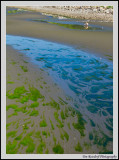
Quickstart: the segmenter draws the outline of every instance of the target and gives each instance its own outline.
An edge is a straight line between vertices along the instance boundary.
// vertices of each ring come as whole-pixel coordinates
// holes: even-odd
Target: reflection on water
[[[7,35],[7,44],[12,46],[16,49],[23,53],[27,56],[31,58],[31,60],[41,68],[44,68],[53,78],[56,83],[57,83],[65,90],[66,94],[73,98],[74,105],[77,109],[81,110],[83,114],[89,118],[93,126],[98,126],[104,130],[102,131],[110,131],[112,135],[113,125],[112,121],[113,113],[113,66],[112,61],[98,57],[82,51],[74,49],[71,47],[55,43],[47,41],[31,38],[16,36]]]

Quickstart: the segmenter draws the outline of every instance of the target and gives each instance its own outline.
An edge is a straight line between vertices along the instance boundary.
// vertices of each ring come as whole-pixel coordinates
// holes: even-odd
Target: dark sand
[[[112,57],[113,53],[113,32],[108,32],[94,31],[83,31],[67,29],[60,26],[55,25],[51,24],[48,24],[40,22],[36,22],[28,21],[28,19],[32,19],[43,18],[44,16],[36,12],[32,13],[31,11],[31,13],[27,13],[14,15],[8,15],[6,19],[6,33],[8,34],[25,36],[29,37],[33,37],[51,41],[67,44],[82,50],[86,50],[87,51],[95,54],[99,54],[100,56],[111,55]],[[108,23],[104,23],[104,25],[108,25],[109,26],[113,24]],[[100,24],[103,26],[103,23]]]

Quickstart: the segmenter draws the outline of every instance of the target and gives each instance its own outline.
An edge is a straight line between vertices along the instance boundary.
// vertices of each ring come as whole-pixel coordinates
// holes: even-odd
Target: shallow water
[[[44,18],[36,19],[29,19],[27,20],[41,22],[45,23],[49,23],[58,25],[66,28],[73,29],[85,30],[98,31],[113,31],[113,27],[109,27],[109,26],[102,25],[102,23],[96,23],[96,21],[92,23],[92,21],[91,23],[90,21],[88,26],[85,26],[85,22],[87,22],[87,20],[76,19],[63,17],[60,18],[60,16],[51,16],[45,15],[45,17]]]
[[[6,37],[7,41],[7,45],[12,45],[13,48],[23,53],[27,56],[31,58],[31,61],[48,72],[53,79],[59,86],[63,88],[67,95],[71,97],[73,100],[74,107],[83,112],[82,114],[93,120],[98,125],[106,132],[112,130],[113,124],[108,120],[113,118],[113,65],[112,61],[96,56],[80,50],[77,50],[71,47],[64,45],[38,39],[18,36],[7,35]]]

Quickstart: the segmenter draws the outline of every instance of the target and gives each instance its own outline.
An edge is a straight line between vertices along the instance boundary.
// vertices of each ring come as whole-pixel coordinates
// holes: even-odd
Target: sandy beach
[[[73,100],[65,94],[64,90],[57,85],[53,80],[49,73],[32,62],[30,58],[20,51],[16,50],[9,45],[6,45],[6,85],[7,91],[6,96],[7,100],[6,113],[6,127],[7,137],[6,150],[7,154],[69,154],[85,154],[112,153],[113,147],[112,141],[112,137],[110,137],[101,131],[100,134],[96,129],[100,127],[88,117],[83,116],[81,112],[72,107]],[[42,18],[46,17],[38,12],[28,12],[20,14],[7,15],[6,20],[6,35],[13,35],[36,38],[50,41],[68,45],[69,46],[86,51],[88,50],[89,54],[97,55],[100,57],[105,57],[107,60],[107,55],[112,57],[113,53],[113,32],[102,32],[98,31],[94,32],[88,31],[85,32],[77,30],[72,30],[61,27],[56,25],[45,23],[32,21],[32,19]],[[106,23],[102,22],[102,25],[105,26],[112,27],[112,22]],[[109,134],[112,134],[112,130],[110,126]],[[30,50],[28,47],[26,50]],[[102,119],[106,117],[104,115]]]
[[[29,12],[31,13],[27,13],[15,15],[8,15],[6,18],[6,24],[7,22],[6,29],[6,33],[8,34],[25,36],[30,37],[34,37],[43,39],[68,45],[70,45],[78,49],[87,50],[91,53],[101,55],[99,56],[105,57],[105,55],[109,55],[112,56],[113,54],[113,32],[101,32],[99,31],[95,32],[91,32],[89,31],[83,32],[79,30],[70,30],[56,25],[39,22],[31,21],[31,19],[32,19],[44,18],[45,16],[38,13],[40,12]],[[100,25],[103,26],[108,26],[112,27],[112,22],[100,22]]]

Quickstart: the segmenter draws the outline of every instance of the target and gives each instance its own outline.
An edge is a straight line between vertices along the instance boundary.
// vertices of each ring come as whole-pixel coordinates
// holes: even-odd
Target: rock
[[[105,11],[104,10],[103,7],[100,7],[99,10],[101,12]]]
[[[97,12],[98,10],[97,9],[93,9],[93,12]]]
[[[105,13],[108,13],[109,15],[110,12],[108,8],[106,11],[105,9]]]

